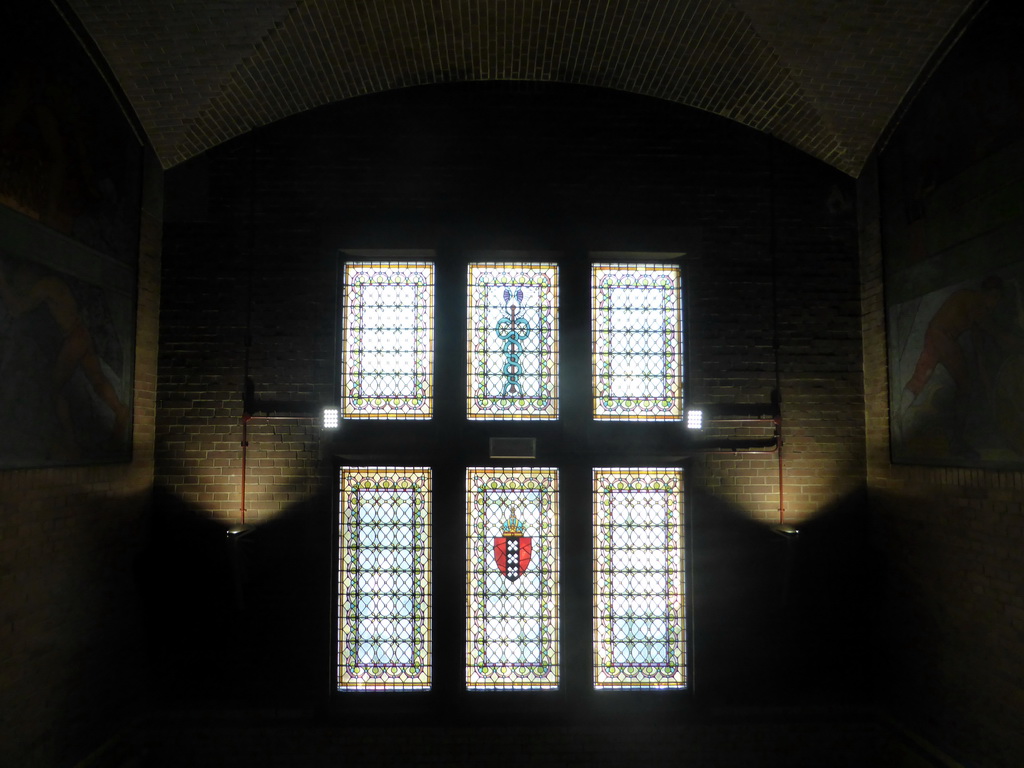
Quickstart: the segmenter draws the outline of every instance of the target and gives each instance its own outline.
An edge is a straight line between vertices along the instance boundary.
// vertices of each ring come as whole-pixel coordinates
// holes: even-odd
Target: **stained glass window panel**
[[[643,688],[677,688],[686,686],[683,520],[683,473],[679,468],[594,469],[594,685],[600,689]]]
[[[472,419],[552,419],[558,416],[558,308],[557,304],[558,272],[554,264],[518,263],[470,264],[468,279],[468,416]]]
[[[430,533],[431,474],[428,468],[363,467],[341,469],[340,479],[338,688],[357,690],[429,689],[431,680],[431,596]]]
[[[558,473],[554,468],[472,468],[467,470],[468,556],[467,685],[471,689],[556,689],[559,679],[558,644],[559,637],[558,588]]]
[[[433,322],[434,304],[434,267],[428,263],[348,263],[345,268],[345,300],[342,366],[342,408],[345,418],[413,419],[430,418],[432,411]]]
[[[595,401],[594,418],[612,420],[660,420],[681,418],[683,382],[682,357],[682,318],[680,270],[674,265],[644,264],[594,264],[592,276],[593,367]]]

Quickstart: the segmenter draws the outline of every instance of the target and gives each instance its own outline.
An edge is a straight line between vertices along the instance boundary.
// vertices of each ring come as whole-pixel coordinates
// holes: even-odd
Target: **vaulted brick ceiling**
[[[500,0],[66,0],[120,82],[164,166],[169,167],[254,128],[330,102],[400,87],[456,81],[533,80],[601,86],[670,100],[728,117],[785,141],[850,174],[856,176],[904,98],[976,0]]]

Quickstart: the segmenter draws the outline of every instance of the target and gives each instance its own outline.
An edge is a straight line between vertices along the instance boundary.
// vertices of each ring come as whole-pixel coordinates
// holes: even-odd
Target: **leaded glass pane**
[[[594,676],[596,688],[676,688],[686,686],[683,521],[683,474],[681,469],[594,469]]]
[[[677,266],[652,264],[594,264],[592,278],[593,367],[595,398],[594,418],[613,420],[660,420],[681,418],[683,382],[682,359],[682,324],[680,274]]]
[[[554,264],[520,263],[474,264],[469,265],[468,316],[468,415],[470,419],[557,419],[558,391],[557,360],[558,343],[557,268]]]
[[[431,607],[430,526],[431,474],[429,468],[361,467],[340,470],[339,636],[338,641],[338,689],[375,690],[429,689],[431,677],[431,646],[430,635]]]
[[[467,473],[468,544],[467,686],[471,689],[552,689],[558,686],[558,473],[554,468],[470,468]]]
[[[368,263],[347,263],[345,270],[344,344],[342,358],[342,409],[345,418],[430,419],[432,409],[433,320],[434,304],[434,267],[427,263]]]

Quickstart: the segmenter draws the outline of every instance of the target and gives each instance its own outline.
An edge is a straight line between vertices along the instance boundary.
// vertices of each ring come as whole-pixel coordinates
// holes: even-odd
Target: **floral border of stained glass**
[[[431,470],[427,468],[363,467],[341,469],[339,477],[339,558],[338,562],[339,606],[338,646],[338,690],[360,690],[364,691],[428,689],[431,683],[431,585],[430,540]],[[404,662],[363,661],[360,655],[380,653],[381,648],[367,648],[360,640],[360,622],[375,620],[363,609],[381,595],[394,606],[399,600],[409,603],[402,615],[389,617],[401,624],[402,636],[390,646],[408,645],[409,659]],[[406,525],[393,525],[392,537],[409,543],[403,547],[382,547],[380,530],[366,530],[352,521],[351,511],[359,508],[359,496],[366,493],[408,495],[409,513]],[[364,569],[364,562],[401,552],[409,562],[409,569]],[[394,585],[383,584],[384,590],[366,590],[361,577],[371,576],[370,582],[377,581],[380,573],[408,576],[405,589],[393,589]]]
[[[553,264],[527,263],[480,263],[468,265],[467,362],[468,417],[472,419],[555,419],[558,415],[558,266]]]
[[[593,264],[592,269],[592,318],[594,418],[609,420],[669,420],[681,418],[683,394],[681,276],[678,266],[654,264]],[[616,370],[616,359],[652,358],[659,355],[634,352],[635,344],[629,349],[615,349],[615,336],[641,336],[660,336],[660,343],[664,350],[659,356],[664,370],[660,375],[642,374],[636,377],[648,391],[652,385],[662,390],[655,394],[648,392],[622,394],[615,391],[622,377]],[[660,292],[661,326],[653,332],[621,326],[615,321],[624,319],[625,312],[616,317],[613,293],[622,289]],[[639,305],[628,310],[632,312],[642,309]]]
[[[418,262],[353,262],[345,265],[345,314],[341,385],[342,412],[345,418],[379,419],[426,419],[432,416],[434,277],[434,264]],[[372,349],[362,334],[368,314],[375,309],[378,316],[388,307],[392,309],[404,309],[403,325],[378,328],[379,342],[400,338],[399,330],[412,337],[409,348],[401,350]],[[406,358],[400,370],[366,372],[363,367],[369,357],[383,358],[388,352],[393,356]],[[367,294],[389,288],[397,293],[404,288],[412,300],[404,304],[387,305]],[[393,389],[401,383],[405,389]]]
[[[559,679],[558,472],[555,468],[471,468],[467,470],[467,687],[471,689],[556,689]],[[537,622],[531,633],[521,632],[516,641],[536,646],[534,663],[510,663],[492,658],[514,648],[515,642],[501,643],[488,636],[492,627],[507,633],[516,619]],[[510,579],[503,561],[506,551],[503,541],[509,535],[527,536],[532,539],[528,565],[516,580]],[[518,497],[514,508],[489,509],[490,494],[509,494]],[[508,609],[517,603],[522,607],[535,607],[518,616]],[[524,503],[534,496],[534,508]]]
[[[685,590],[683,508],[683,470],[676,468],[609,468],[594,470],[594,684],[597,689],[646,688],[680,688],[686,686]],[[631,508],[627,523],[619,525],[613,523],[615,497],[636,494],[657,498],[664,511],[663,523],[654,526],[650,520],[633,521]],[[657,568],[644,568],[633,559],[643,554],[644,547],[635,547],[630,528],[635,528],[656,543],[663,538],[664,563]],[[660,622],[665,626],[661,641],[615,641],[616,627],[642,627],[646,621],[648,631]],[[661,644],[666,658],[660,662],[633,663],[616,660],[615,653],[634,655]],[[651,598],[664,599],[660,609],[640,616],[630,610],[632,602]],[[647,584],[652,592],[623,592],[620,587],[624,578]],[[662,581],[660,590],[652,591],[658,579]],[[658,563],[658,557],[647,558]]]

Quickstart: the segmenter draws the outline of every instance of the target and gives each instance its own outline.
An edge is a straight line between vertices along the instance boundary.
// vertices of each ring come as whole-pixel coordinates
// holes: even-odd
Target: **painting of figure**
[[[890,359],[893,388],[891,415],[894,460],[924,463],[953,463],[960,466],[1014,465],[1024,461],[1024,268],[1017,267],[943,288],[890,309]]]
[[[61,466],[128,461],[131,457],[136,282],[138,269],[143,153],[138,135],[92,60],[51,3],[0,4],[0,231],[0,469]]]
[[[953,48],[942,67],[925,83],[877,160],[887,331],[891,460],[896,463],[962,467],[1024,469],[1024,176],[1024,58],[1006,55],[1018,47],[1019,28],[979,17],[976,33]]]
[[[132,399],[135,292],[135,271],[119,261],[34,224],[13,211],[0,212],[0,332],[0,467],[60,466],[129,460],[131,453]]]

